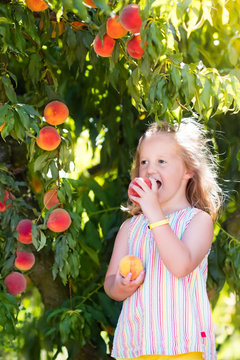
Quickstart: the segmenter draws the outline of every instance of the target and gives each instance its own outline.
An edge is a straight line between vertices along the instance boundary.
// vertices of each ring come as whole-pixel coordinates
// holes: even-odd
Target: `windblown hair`
[[[176,141],[182,158],[185,164],[186,168],[194,174],[192,178],[189,179],[186,189],[186,196],[191,206],[201,209],[209,213],[214,221],[216,220],[218,212],[223,202],[223,193],[217,181],[217,163],[208,143],[210,141],[207,137],[207,133],[204,129],[203,125],[192,118],[183,118],[180,124],[177,123],[173,125],[163,122],[161,124],[155,123],[151,124],[139,141],[136,151],[133,163],[133,167],[131,173],[131,180],[139,175],[139,158],[141,145],[145,138],[155,135],[167,133],[167,135],[171,134]],[[135,215],[141,213],[141,210],[139,206],[135,204],[128,205],[128,210],[131,215]]]

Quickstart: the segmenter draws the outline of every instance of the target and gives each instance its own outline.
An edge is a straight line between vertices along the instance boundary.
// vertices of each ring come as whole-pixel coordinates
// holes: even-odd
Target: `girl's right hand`
[[[128,293],[127,297],[133,294],[137,289],[144,281],[145,277],[145,270],[142,270],[136,279],[132,280],[131,279],[132,274],[130,273],[128,273],[126,277],[123,277],[120,273],[118,268],[118,270],[115,280],[116,281],[116,285],[119,284],[119,285],[125,293]]]

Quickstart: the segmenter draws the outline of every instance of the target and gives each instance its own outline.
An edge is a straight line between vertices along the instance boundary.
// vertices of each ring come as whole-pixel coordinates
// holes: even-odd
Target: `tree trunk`
[[[53,258],[53,254],[49,254],[47,255],[44,251],[40,251],[40,252],[36,254],[36,262],[33,268],[29,274],[30,279],[32,280],[34,284],[38,289],[41,295],[43,304],[44,304],[46,311],[52,308],[59,307],[68,297],[68,287],[64,286],[60,278],[58,276],[54,281],[52,274],[52,268],[54,260]]]

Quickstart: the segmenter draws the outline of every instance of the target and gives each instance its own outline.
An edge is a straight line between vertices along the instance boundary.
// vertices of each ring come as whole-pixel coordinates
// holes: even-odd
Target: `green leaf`
[[[105,11],[107,15],[108,14],[109,15],[111,11],[110,7],[109,6],[107,1],[105,0],[94,0],[94,2],[97,6],[99,8]]]
[[[46,244],[46,238],[45,234],[41,231],[40,232],[40,241],[38,245],[37,251],[40,251]]]
[[[93,191],[95,195],[98,199],[104,203],[107,203],[107,197],[105,191],[98,183],[98,182],[91,178],[90,179],[89,185],[90,187]]]
[[[41,56],[37,53],[35,53],[30,56],[29,65],[29,75],[33,83],[34,84],[35,84],[39,81],[40,77],[41,70],[43,65],[42,62]]]
[[[14,24],[11,20],[6,18],[7,17],[0,17],[0,24],[11,24],[9,25]]]
[[[66,195],[68,199],[68,202],[71,203],[72,199],[72,189],[70,184],[68,180],[67,179],[63,179],[63,181],[62,185],[60,189],[60,191],[63,190]]]
[[[181,74],[180,69],[176,66],[172,64],[171,67],[171,71],[170,73],[173,84],[175,85],[177,89],[180,89],[181,85]]]
[[[71,274],[72,278],[77,278],[79,274],[80,264],[80,260],[79,255],[75,252],[70,253],[70,254],[68,259],[71,270]]]
[[[183,91],[186,99],[186,103],[189,104],[193,98],[194,96],[196,83],[195,85],[195,77],[188,66],[188,65],[185,64],[182,70],[183,87]]]
[[[1,125],[7,120],[7,116],[9,111],[12,111],[10,106],[7,104],[2,104],[4,105],[0,106],[0,125]]]
[[[1,132],[1,135],[3,139],[13,130],[15,123],[14,111],[13,110],[9,108],[9,110],[6,114],[6,123]]]
[[[30,115],[35,115],[39,117],[41,116],[34,108],[33,106],[27,104],[23,104],[21,105],[25,112]]]
[[[83,5],[82,1],[76,0],[72,0],[72,3],[71,8],[72,6],[75,13],[77,9],[78,16],[81,17],[79,18],[85,21],[88,21],[89,18],[87,9],[85,5]]]
[[[4,86],[4,90],[6,95],[11,102],[15,104],[16,102],[17,104],[17,97],[11,81],[10,78],[4,75],[2,77],[2,81]]]
[[[46,166],[48,162],[51,158],[49,153],[45,153],[41,155],[34,161],[34,172],[36,172],[42,170],[42,168]]]
[[[101,248],[101,244],[98,231],[95,225],[92,221],[88,221],[86,225],[85,226],[84,232],[85,238],[85,242],[93,248],[97,250],[98,250]]]
[[[14,113],[15,119],[15,124],[14,128],[16,135],[17,139],[21,139],[19,140],[23,141],[25,137],[25,130],[20,120],[18,114],[17,116],[16,112]]]
[[[96,251],[90,247],[86,245],[83,241],[79,239],[79,243],[81,247],[89,256],[97,266],[100,266],[100,263],[98,255]]]
[[[29,115],[25,112],[23,108],[21,107],[16,106],[15,109],[19,116],[21,122],[23,126],[26,130],[29,130],[30,126],[30,119]]]
[[[51,161],[50,166],[50,168],[52,176],[53,179],[57,179],[59,175],[59,172],[56,164],[55,161]]]

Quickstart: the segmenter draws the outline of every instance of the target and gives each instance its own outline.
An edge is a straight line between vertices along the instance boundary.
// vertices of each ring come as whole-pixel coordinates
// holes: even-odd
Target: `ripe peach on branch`
[[[44,111],[44,117],[47,122],[51,125],[59,125],[65,122],[69,115],[69,111],[67,106],[62,102],[58,101],[52,101],[45,106]]]
[[[127,46],[127,50],[130,56],[136,59],[141,59],[144,53],[144,49],[141,46],[141,36],[139,35],[137,35],[132,38],[132,39],[128,41]]]
[[[62,232],[66,230],[70,227],[71,223],[71,218],[67,211],[63,209],[56,209],[51,212],[47,221],[47,226],[51,231],[56,232]]]
[[[109,18],[106,23],[106,29],[107,33],[111,38],[116,39],[121,38],[126,35],[128,31],[121,25],[120,21],[119,16],[115,16]]]
[[[33,266],[35,262],[35,257],[33,253],[29,252],[21,251],[17,250],[17,255],[15,259],[15,267],[20,270],[27,271],[25,270],[30,270]]]
[[[6,211],[7,208],[13,204],[11,202],[7,204],[6,203],[9,199],[13,199],[14,197],[14,195],[10,193],[6,190],[4,190],[4,197],[3,202],[0,202],[0,212],[2,212]]]
[[[142,24],[142,20],[139,13],[139,8],[137,4],[129,4],[124,8],[120,14],[120,21],[123,27],[127,30],[134,34],[140,33],[141,26]]]
[[[22,242],[20,243],[28,244],[32,243],[32,221],[29,219],[22,219],[24,220],[20,220],[17,226],[16,230],[18,233],[18,241]]]
[[[83,3],[85,5],[88,7],[93,8],[97,8],[97,5],[91,0],[84,0]]]
[[[74,21],[70,23],[70,24],[72,28],[75,32],[79,30],[82,30],[88,27],[88,24],[84,22]]]
[[[56,38],[57,35],[60,36],[64,33],[65,29],[65,23],[62,21],[56,22],[58,21],[51,21],[52,27],[53,29],[51,35],[52,38]]]
[[[5,277],[4,282],[5,285],[7,289],[7,292],[12,295],[15,296],[25,291],[26,287],[26,280],[23,274],[22,274],[18,272],[12,272]]]
[[[31,180],[29,182],[33,189],[37,194],[40,194],[43,188],[43,182],[38,177],[34,176],[33,176]]]
[[[47,3],[45,1],[41,0],[25,0],[25,2],[28,8],[33,11],[36,12],[43,11],[47,9],[48,7]]]
[[[60,202],[57,195],[57,187],[53,188],[55,189],[51,189],[46,192],[43,199],[44,205],[46,209],[50,209],[51,207],[56,205],[60,205]]]
[[[111,38],[108,34],[105,34],[103,37],[103,43],[101,40],[98,34],[94,39],[93,46],[95,51],[97,55],[104,57],[109,57],[111,56],[114,49],[115,44],[115,40]]]
[[[0,132],[2,130],[5,125],[5,121],[0,127]]]
[[[49,126],[45,126],[40,130],[39,135],[36,140],[37,144],[41,149],[49,151],[55,150],[59,145],[61,141],[61,138],[57,130],[53,127]]]
[[[126,277],[128,273],[130,273],[131,271],[132,277],[131,275],[131,280],[135,280],[138,276],[142,270],[144,270],[142,262],[140,258],[134,255],[126,255],[126,256],[122,258],[119,264],[119,268],[120,274],[124,277]]]

